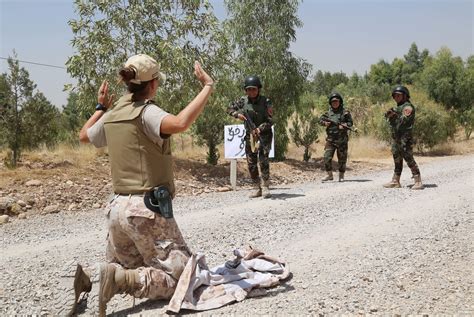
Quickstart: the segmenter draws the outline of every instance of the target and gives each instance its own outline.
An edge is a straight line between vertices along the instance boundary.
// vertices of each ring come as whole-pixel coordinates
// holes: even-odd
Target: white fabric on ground
[[[290,273],[288,267],[285,263],[271,257],[265,255],[263,252],[249,248],[247,251],[235,250],[236,259],[208,270],[208,268],[203,254],[192,255],[188,262],[184,271],[181,276],[174,294],[167,309],[168,312],[178,313],[181,309],[185,309],[201,311],[217,308],[236,301],[241,301],[247,297],[251,291],[260,288],[266,288],[275,286],[288,277]],[[258,292],[260,296],[266,292]]]

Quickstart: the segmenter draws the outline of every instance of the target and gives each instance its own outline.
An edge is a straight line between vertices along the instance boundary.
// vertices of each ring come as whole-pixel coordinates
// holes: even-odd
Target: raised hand
[[[105,80],[104,80],[101,85],[98,92],[98,103],[102,105],[108,109],[112,106],[115,95],[113,95],[109,96],[108,91],[108,87],[109,85],[107,81]]]
[[[213,86],[214,82],[214,80],[204,71],[202,67],[198,61],[195,61],[194,66],[194,73],[198,80],[204,85],[206,85]]]

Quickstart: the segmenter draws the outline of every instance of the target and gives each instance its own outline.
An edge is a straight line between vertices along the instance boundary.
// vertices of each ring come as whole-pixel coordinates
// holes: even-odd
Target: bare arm
[[[198,79],[204,86],[198,95],[177,115],[167,115],[162,121],[160,131],[163,134],[175,134],[187,130],[200,114],[204,108],[213,90],[214,80],[204,71],[199,63],[195,61],[194,68],[194,73]]]
[[[94,114],[89,118],[82,128],[79,134],[79,138],[80,142],[85,143],[89,143],[90,141],[87,135],[87,130],[91,127],[103,116],[105,112],[100,110],[96,110]],[[101,85],[98,92],[98,103],[102,105],[106,108],[109,109],[113,103],[114,95],[110,96],[108,94],[108,82],[104,80]]]

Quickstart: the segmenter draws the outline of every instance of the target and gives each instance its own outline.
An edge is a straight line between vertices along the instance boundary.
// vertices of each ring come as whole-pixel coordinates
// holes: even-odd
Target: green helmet
[[[336,93],[332,93],[328,98],[329,105],[331,105],[331,101],[334,99],[339,99],[341,105],[343,104],[343,100],[342,96],[338,93],[334,92]]]
[[[252,75],[247,77],[246,76],[244,83],[244,89],[246,89],[248,87],[253,87],[262,88],[262,85],[259,77],[254,75]]]
[[[402,93],[408,98],[410,98],[410,94],[408,89],[405,86],[399,85],[392,90],[392,98],[395,93]]]

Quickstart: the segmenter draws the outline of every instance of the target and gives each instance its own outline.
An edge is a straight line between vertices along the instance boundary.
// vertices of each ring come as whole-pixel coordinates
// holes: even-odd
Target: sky
[[[443,45],[450,48],[454,56],[460,56],[464,60],[473,53],[473,34],[474,0],[312,0],[305,0],[299,5],[298,15],[304,25],[296,31],[296,41],[292,43],[290,49],[294,55],[302,58],[313,65],[313,71],[319,70],[334,72],[342,71],[349,75],[355,72],[362,74],[370,70],[370,65],[376,63],[381,59],[391,62],[395,57],[404,57],[413,42],[417,44],[419,50],[428,49],[431,54],[435,54]],[[20,63],[28,72],[40,91],[55,105],[59,107],[66,104],[68,93],[62,90],[65,84],[74,84],[75,80],[69,76],[65,69],[65,62],[74,52],[71,42],[73,35],[67,21],[77,18],[72,0],[0,0],[0,72],[5,73],[8,69],[7,61],[3,59],[13,55],[13,49],[17,54],[19,60],[62,67],[64,68],[49,67],[25,63]],[[222,20],[226,15],[222,0],[211,0],[217,16]],[[255,0],[255,9],[258,10],[258,0]]]

